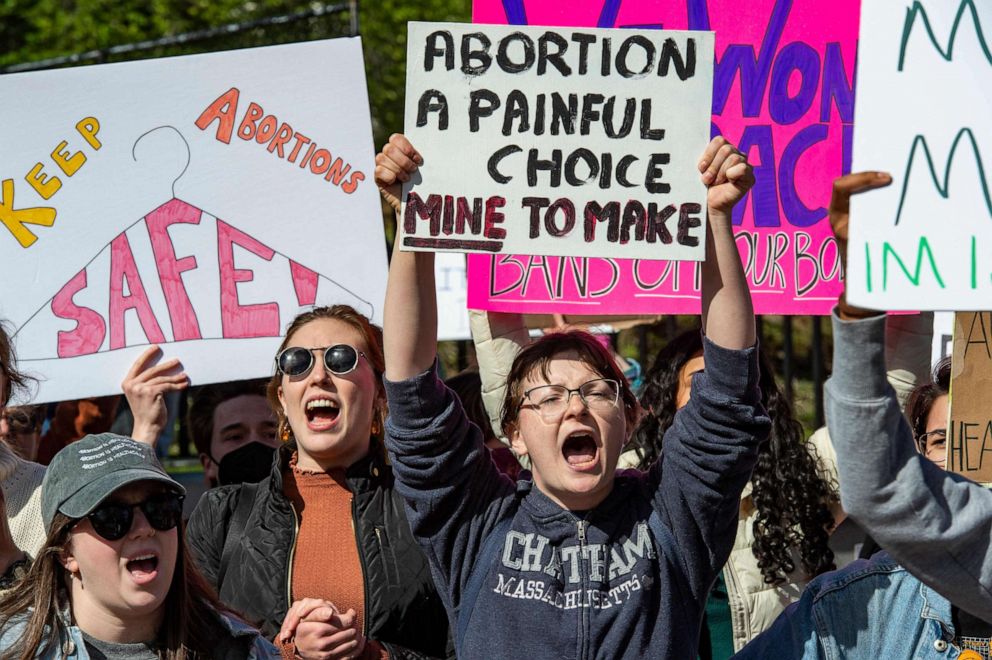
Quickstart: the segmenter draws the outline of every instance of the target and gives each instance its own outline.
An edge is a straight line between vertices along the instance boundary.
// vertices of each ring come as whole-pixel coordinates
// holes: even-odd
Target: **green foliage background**
[[[252,22],[269,17],[290,15],[335,3],[310,3],[281,0],[0,0],[0,68],[94,51],[227,25]],[[402,130],[405,79],[406,21],[470,21],[472,0],[378,0],[356,4],[368,72],[370,100],[376,144],[381,144],[393,132]],[[166,56],[346,36],[352,24],[348,1],[340,4],[345,11],[208,39],[121,55],[110,55],[80,63],[91,63]]]

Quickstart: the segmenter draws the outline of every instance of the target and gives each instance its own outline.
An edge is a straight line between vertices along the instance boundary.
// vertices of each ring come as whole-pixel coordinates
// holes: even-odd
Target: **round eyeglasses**
[[[582,402],[590,411],[607,412],[616,407],[619,398],[620,386],[617,380],[603,378],[587,381],[574,390],[558,384],[537,386],[524,392],[521,407],[535,409],[545,421],[554,422],[561,419],[568,407],[572,394],[578,394]]]

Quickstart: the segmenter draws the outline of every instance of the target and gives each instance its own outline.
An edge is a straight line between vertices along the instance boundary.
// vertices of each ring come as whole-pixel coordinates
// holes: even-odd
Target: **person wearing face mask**
[[[282,444],[278,437],[277,428],[278,422],[265,397],[265,387],[257,381],[244,381],[202,386],[192,391],[187,417],[187,428],[199,455],[204,471],[204,477],[209,487],[245,483],[257,483],[269,475],[275,450]]]
[[[526,657],[694,658],[703,608],[710,589],[734,542],[739,499],[770,423],[760,404],[754,315],[731,225],[731,209],[753,185],[753,173],[743,154],[720,137],[709,143],[698,166],[702,182],[708,189],[707,255],[702,265],[702,302],[707,370],[694,377],[692,401],[676,414],[662,458],[646,473],[615,474],[617,458],[640,416],[638,401],[609,351],[591,335],[577,331],[548,334],[519,352],[508,374],[501,424],[516,453],[530,456],[533,471],[515,484],[499,473],[487,454],[479,428],[469,422],[454,395],[438,378],[436,354],[437,310],[432,253],[393,251],[384,310],[386,360],[387,444],[414,533],[425,548],[452,622],[459,658]],[[410,180],[424,160],[404,136],[394,135],[376,158],[375,180],[387,201],[399,212],[401,183]]]
[[[189,521],[190,544],[197,562],[223,602],[259,622],[265,636],[277,636],[286,657],[416,658],[449,656],[447,621],[426,560],[413,537],[382,444],[385,403],[381,381],[384,366],[380,330],[350,306],[338,305],[304,312],[291,323],[276,355],[275,372],[267,388],[268,399],[278,419],[279,436],[283,441],[268,477],[256,485],[221,486],[204,494]]]
[[[275,647],[221,605],[191,562],[186,548],[181,516],[184,489],[161,469],[150,447],[125,437],[107,433],[87,436],[58,452],[49,467],[42,488],[42,510],[48,538],[24,579],[0,599],[0,657],[4,660],[29,660],[34,658],[101,659],[125,658],[165,660],[249,660],[278,657]]]

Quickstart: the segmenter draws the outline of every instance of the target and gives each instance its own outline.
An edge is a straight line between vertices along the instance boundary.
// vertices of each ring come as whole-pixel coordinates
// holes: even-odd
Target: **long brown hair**
[[[316,320],[336,320],[351,326],[361,334],[367,346],[366,356],[376,376],[378,392],[376,397],[384,401],[384,390],[382,379],[385,367],[383,348],[382,329],[374,324],[365,316],[349,305],[337,305],[316,307],[309,311],[299,314],[290,324],[276,354],[281,353],[288,345],[293,334],[306,325]],[[291,433],[287,417],[279,400],[279,391],[282,381],[282,376],[277,369],[268,383],[266,394],[270,406],[278,417],[280,438],[288,440]],[[385,417],[384,404],[375,407],[373,414],[373,435],[381,435]]]
[[[14,393],[25,388],[31,383],[32,379],[18,370],[16,366],[16,358],[13,344],[4,323],[0,321],[0,409],[5,408]]]
[[[48,537],[26,576],[6,595],[0,599],[0,631],[21,617],[27,618],[23,633],[9,648],[0,650],[0,660],[33,660],[38,652],[55,648],[69,639],[66,619],[62,616],[67,590],[66,571],[62,562],[68,545],[70,529],[74,520],[59,512],[54,516]],[[173,579],[163,605],[165,614],[158,634],[159,648],[158,653],[160,660],[204,660],[212,657],[212,652],[230,633],[220,618],[220,613],[232,613],[230,609],[219,602],[214,592],[197,569],[189,553],[185,539],[185,526],[181,523],[177,530],[179,542]]]

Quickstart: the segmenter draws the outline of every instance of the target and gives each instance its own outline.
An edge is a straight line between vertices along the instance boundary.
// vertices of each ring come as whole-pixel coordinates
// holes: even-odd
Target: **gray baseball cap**
[[[48,531],[57,511],[75,519],[84,518],[116,490],[127,484],[139,481],[156,481],[167,485],[177,492],[185,495],[185,489],[164,471],[151,447],[126,437],[110,433],[88,435],[68,445],[56,454],[47,469],[42,485],[41,503],[44,524]]]

